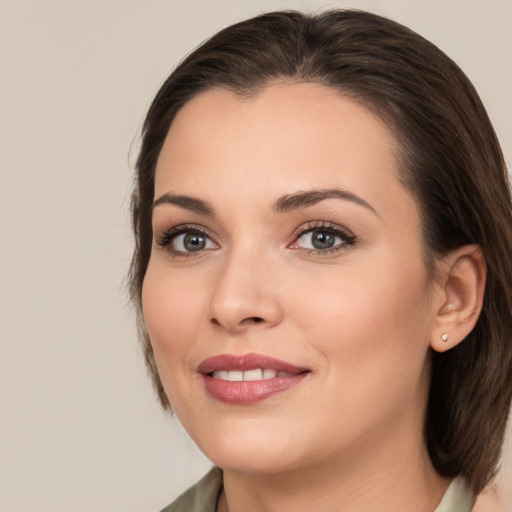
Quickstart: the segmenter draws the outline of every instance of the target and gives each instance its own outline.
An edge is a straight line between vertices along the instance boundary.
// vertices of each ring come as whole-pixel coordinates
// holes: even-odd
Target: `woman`
[[[407,28],[373,14],[356,11],[335,11],[313,16],[292,12],[271,13],[231,26],[200,46],[177,67],[158,92],[145,121],[132,207],[136,246],[131,272],[132,298],[138,307],[141,338],[151,375],[163,406],[173,409],[190,435],[217,467],[166,511],[336,510],[451,511],[471,511],[473,499],[493,476],[499,456],[511,398],[512,218],[507,174],[497,139],[477,94],[460,69],[437,48]]]

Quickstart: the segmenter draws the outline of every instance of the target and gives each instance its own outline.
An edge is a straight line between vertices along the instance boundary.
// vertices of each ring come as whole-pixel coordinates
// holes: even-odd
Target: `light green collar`
[[[466,485],[463,479],[459,477],[452,481],[439,505],[435,510],[435,512],[471,512],[474,502],[472,494]]]

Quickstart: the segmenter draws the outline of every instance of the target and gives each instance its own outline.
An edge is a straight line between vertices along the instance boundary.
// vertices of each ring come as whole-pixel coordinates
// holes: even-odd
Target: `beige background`
[[[0,224],[1,291],[0,318],[0,510],[8,512],[45,511],[156,511],[203,473],[209,465],[173,421],[161,412],[153,396],[138,347],[122,281],[130,258],[131,239],[127,211],[133,162],[138,142],[138,133],[147,105],[175,62],[213,32],[230,23],[261,12],[279,8],[309,9],[342,6],[365,8],[397,19],[434,41],[460,64],[475,84],[489,110],[510,164],[512,157],[512,65],[512,0],[257,1],[251,0],[132,1],[128,0],[0,0]],[[512,477],[508,472],[505,500],[512,511]],[[510,447],[507,462],[512,466]]]

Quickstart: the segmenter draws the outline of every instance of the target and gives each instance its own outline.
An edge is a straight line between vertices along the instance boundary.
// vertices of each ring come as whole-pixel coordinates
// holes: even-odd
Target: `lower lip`
[[[269,398],[277,394],[288,390],[298,385],[309,373],[305,372],[299,374],[286,377],[278,377],[270,379],[251,381],[227,381],[214,378],[209,375],[203,375],[206,390],[209,395],[220,401],[231,404],[252,404]]]

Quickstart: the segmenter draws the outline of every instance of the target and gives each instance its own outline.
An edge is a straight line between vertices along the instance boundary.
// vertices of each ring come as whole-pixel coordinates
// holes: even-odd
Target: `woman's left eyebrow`
[[[364,207],[374,213],[375,215],[379,216],[376,210],[365,200],[351,192],[344,190],[335,188],[333,189],[326,189],[303,191],[285,195],[276,200],[272,209],[277,213],[284,213],[292,210],[306,208],[327,199],[340,199],[352,202]]]

